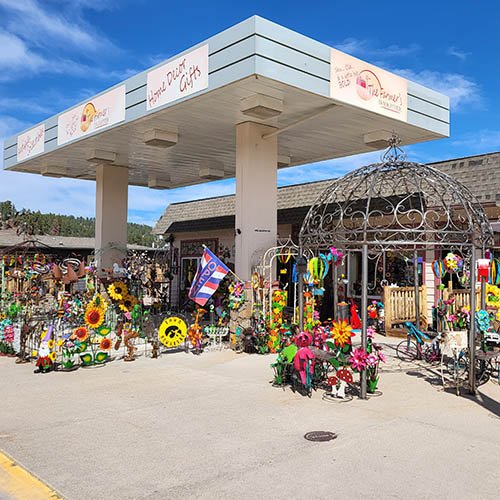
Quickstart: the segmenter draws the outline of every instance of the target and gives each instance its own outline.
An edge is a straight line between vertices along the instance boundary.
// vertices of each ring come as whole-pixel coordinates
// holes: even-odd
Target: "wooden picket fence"
[[[385,329],[388,333],[396,327],[407,321],[416,322],[415,299],[415,287],[384,287],[384,311]],[[427,322],[427,287],[424,285],[419,288],[420,304],[419,302],[420,312],[420,320],[423,327]]]

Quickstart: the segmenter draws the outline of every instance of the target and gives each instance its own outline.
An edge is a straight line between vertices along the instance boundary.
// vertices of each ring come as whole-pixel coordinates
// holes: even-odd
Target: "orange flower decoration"
[[[352,331],[350,324],[345,320],[341,321],[335,321],[333,324],[332,335],[335,341],[335,344],[342,347],[346,344],[351,344],[351,338],[355,335]]]
[[[104,313],[102,309],[89,304],[86,309],[85,316],[85,322],[88,327],[95,329],[100,327],[104,321]]]
[[[74,336],[81,342],[85,341],[88,338],[89,334],[89,333],[86,327],[81,326],[83,327],[78,327],[74,332]]]
[[[109,351],[112,347],[112,342],[109,338],[105,337],[106,338],[102,338],[100,342],[100,349],[104,351]]]

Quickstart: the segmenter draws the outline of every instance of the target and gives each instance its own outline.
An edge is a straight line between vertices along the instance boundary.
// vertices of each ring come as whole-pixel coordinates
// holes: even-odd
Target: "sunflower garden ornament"
[[[128,294],[128,287],[124,282],[120,281],[116,281],[109,285],[107,290],[109,295],[112,300],[119,302],[123,300]]]

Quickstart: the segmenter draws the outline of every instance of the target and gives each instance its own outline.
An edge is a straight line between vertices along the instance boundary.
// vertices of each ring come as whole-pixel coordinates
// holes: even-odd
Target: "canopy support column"
[[[236,274],[246,281],[250,280],[252,272],[252,267],[256,265],[266,250],[271,247],[276,245],[277,231],[277,136],[266,138],[261,137],[276,128],[252,122],[247,122],[236,125],[236,189],[235,212],[235,268]]]
[[[111,269],[116,262],[121,267],[123,258],[126,256],[127,240],[128,180],[128,168],[101,164],[96,167],[96,209],[95,242],[96,259],[98,272]]]

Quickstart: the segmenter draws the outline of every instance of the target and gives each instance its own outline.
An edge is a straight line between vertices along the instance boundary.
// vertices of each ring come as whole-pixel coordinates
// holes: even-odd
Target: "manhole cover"
[[[329,441],[337,438],[337,434],[332,432],[326,431],[313,431],[305,434],[304,437],[305,439],[310,441],[317,442]]]

